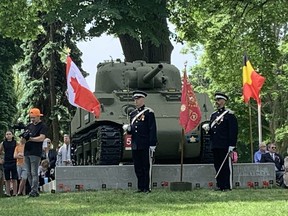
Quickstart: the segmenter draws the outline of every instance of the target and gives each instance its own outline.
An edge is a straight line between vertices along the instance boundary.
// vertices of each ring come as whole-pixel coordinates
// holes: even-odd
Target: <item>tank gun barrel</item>
[[[146,74],[143,78],[143,82],[146,83],[150,82],[153,78],[154,77],[163,69],[163,65],[162,64],[158,64],[160,65],[156,65],[158,66]]]

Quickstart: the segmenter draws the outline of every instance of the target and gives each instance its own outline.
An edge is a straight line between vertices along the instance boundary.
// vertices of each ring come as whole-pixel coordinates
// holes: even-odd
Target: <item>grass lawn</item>
[[[192,216],[190,215],[208,216],[212,215],[219,216],[233,215],[234,216],[271,216],[275,215],[280,216],[284,216],[288,215],[288,189],[272,189],[236,189],[232,191],[226,192],[213,191],[208,189],[203,189],[193,190],[189,192],[172,192],[167,189],[158,189],[149,194],[138,193],[134,193],[130,190],[113,190],[86,192],[72,192],[68,193],[44,194],[36,198],[18,197],[4,198],[0,198],[0,216],[29,215],[73,216],[88,215],[109,215],[113,216],[134,215],[153,215]]]

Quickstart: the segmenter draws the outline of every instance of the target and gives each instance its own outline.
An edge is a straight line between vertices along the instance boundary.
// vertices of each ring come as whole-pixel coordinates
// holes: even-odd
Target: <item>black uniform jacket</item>
[[[137,109],[136,109],[130,113],[130,117],[131,131],[128,133],[132,135],[132,150],[148,149],[151,146],[155,146],[157,142],[157,133],[155,117],[153,110],[149,108],[142,114],[132,123],[133,120],[136,115],[145,109],[145,105],[141,107]]]
[[[236,146],[238,133],[238,125],[237,120],[235,116],[232,111],[229,110],[223,117],[216,122],[212,128],[211,126],[212,122],[226,110],[225,108],[220,108],[211,115],[209,127],[210,126],[209,134],[210,132],[210,138],[212,142],[212,149],[219,148],[227,148],[230,146]]]
[[[284,160],[282,156],[280,154],[276,153],[275,154],[274,158],[276,159],[274,161],[270,153],[271,152],[266,152],[268,153],[262,154],[260,162],[263,163],[275,163],[275,166],[278,170],[279,171],[283,170]]]

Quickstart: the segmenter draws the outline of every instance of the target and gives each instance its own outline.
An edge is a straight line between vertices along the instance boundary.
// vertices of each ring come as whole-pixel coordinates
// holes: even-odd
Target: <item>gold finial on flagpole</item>
[[[184,68],[183,73],[186,72],[187,63],[187,59],[184,63]]]

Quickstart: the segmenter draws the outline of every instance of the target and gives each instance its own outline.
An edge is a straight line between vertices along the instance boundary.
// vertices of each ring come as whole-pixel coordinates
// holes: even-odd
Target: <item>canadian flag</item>
[[[96,118],[99,118],[100,114],[100,104],[96,97],[95,96],[90,90],[88,85],[85,79],[80,71],[76,65],[68,55],[66,62],[66,67],[67,89],[67,96],[70,103],[72,105],[76,107],[79,107],[85,110],[94,114]]]

